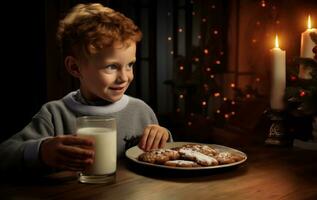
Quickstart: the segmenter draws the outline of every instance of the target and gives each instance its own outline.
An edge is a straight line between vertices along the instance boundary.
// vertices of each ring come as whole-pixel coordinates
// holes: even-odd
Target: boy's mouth
[[[120,91],[124,89],[126,87],[110,87],[109,89],[117,91]]]

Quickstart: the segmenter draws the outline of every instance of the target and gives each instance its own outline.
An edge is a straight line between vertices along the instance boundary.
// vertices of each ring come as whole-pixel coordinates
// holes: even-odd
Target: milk
[[[98,175],[110,174],[115,172],[116,170],[117,146],[116,130],[108,128],[98,127],[82,127],[84,128],[79,128],[77,131],[77,135],[81,137],[88,137],[92,138],[95,142],[95,153],[94,162],[92,166],[84,172],[85,174]]]

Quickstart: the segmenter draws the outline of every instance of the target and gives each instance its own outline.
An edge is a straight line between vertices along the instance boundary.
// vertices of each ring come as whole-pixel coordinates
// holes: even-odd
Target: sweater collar
[[[83,115],[102,115],[114,113],[120,111],[126,107],[129,101],[129,96],[125,95],[123,95],[121,99],[113,103],[105,105],[90,105],[86,104],[83,102],[78,100],[78,91],[73,91],[66,95],[63,99],[63,100],[67,107],[74,111],[82,114]]]

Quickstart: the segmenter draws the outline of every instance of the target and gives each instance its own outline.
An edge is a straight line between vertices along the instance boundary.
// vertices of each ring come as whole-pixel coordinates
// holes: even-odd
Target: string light
[[[215,74],[221,66],[225,52],[221,48],[211,49],[207,46],[204,47],[198,55],[196,53],[192,58],[193,66],[185,66],[183,62],[182,62],[177,65],[179,69],[179,73],[183,75],[185,68],[191,71],[196,69],[200,67],[200,70],[203,70],[204,75],[213,79],[218,78]],[[198,101],[198,106],[200,103],[201,109],[204,113],[199,114],[203,114],[206,119],[216,120],[220,118],[223,119],[229,119],[234,116],[237,115],[234,109],[222,109],[222,107],[216,107],[213,103],[209,105],[209,100],[200,98]],[[199,90],[206,94],[211,90],[215,90],[210,96],[210,98],[214,98],[218,103],[234,108],[236,106],[232,106],[239,103],[225,96],[221,93],[214,89],[213,84],[216,84],[214,80],[209,80],[209,82],[204,82],[207,80],[203,79],[205,81],[200,84]],[[196,37],[196,42],[198,41],[200,43],[202,39],[207,39],[211,36],[213,40],[219,39],[222,33],[222,30],[220,26],[215,26],[206,30],[209,31],[209,35],[207,32],[206,38],[203,33],[197,32],[199,33],[193,36]],[[198,23],[205,23],[205,25],[211,21],[216,19],[210,19],[209,15],[205,15],[197,10],[193,9],[191,15],[197,17]],[[190,111],[188,119],[184,121],[185,125],[192,126],[195,124],[195,118],[191,118],[196,114]],[[213,114],[218,113],[217,118],[213,118],[212,116],[208,114],[206,107],[213,106]],[[232,81],[231,83],[224,85],[222,89],[226,88],[230,88],[234,90],[238,86]],[[179,101],[182,102],[185,98],[187,93],[181,90],[178,94]],[[176,106],[176,112],[184,114],[185,109],[181,106]],[[180,26],[175,30],[180,33],[185,33],[186,30],[184,26]],[[264,0],[260,0],[260,7],[268,7],[268,2]],[[214,56],[211,63],[205,63],[205,59],[211,55]],[[167,38],[168,42],[173,42],[174,39],[170,33]],[[208,8],[216,9],[216,3],[210,3]],[[244,94],[246,98],[251,98],[253,94],[251,91],[250,94]],[[255,38],[251,39],[252,44],[260,42]],[[256,26],[260,27],[262,23],[259,19],[256,23]],[[166,14],[169,16],[173,16],[173,11],[170,11]],[[175,55],[172,47],[169,51],[171,55]],[[195,1],[191,0],[190,3],[198,3]],[[261,80],[258,78],[254,81],[258,82]],[[277,19],[276,21],[277,25],[279,23]],[[220,97],[217,99],[215,98]]]
[[[220,95],[220,93],[218,92],[216,93],[214,93],[214,97],[219,97]]]
[[[262,8],[266,7],[266,3],[265,0],[261,0],[261,7],[264,7]]]

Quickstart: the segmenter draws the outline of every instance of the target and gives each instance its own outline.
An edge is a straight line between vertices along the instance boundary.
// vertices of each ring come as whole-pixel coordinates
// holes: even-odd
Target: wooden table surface
[[[137,200],[145,199],[152,200],[179,200],[188,199],[192,200],[211,199],[250,199],[254,200],[265,199],[285,199],[289,200],[310,199],[317,199],[317,152],[294,148],[262,146],[256,147],[247,147],[240,149],[248,155],[248,160],[238,167],[227,168],[226,170],[217,170],[197,171],[195,172],[160,169],[142,166],[132,163],[127,160],[119,160],[118,165],[116,183],[110,185],[100,184],[82,184],[77,182],[76,177],[74,173],[66,172],[55,174],[49,178],[7,181],[2,180],[0,186],[0,199],[90,199],[94,200],[103,199],[109,199],[118,200],[122,199]]]

